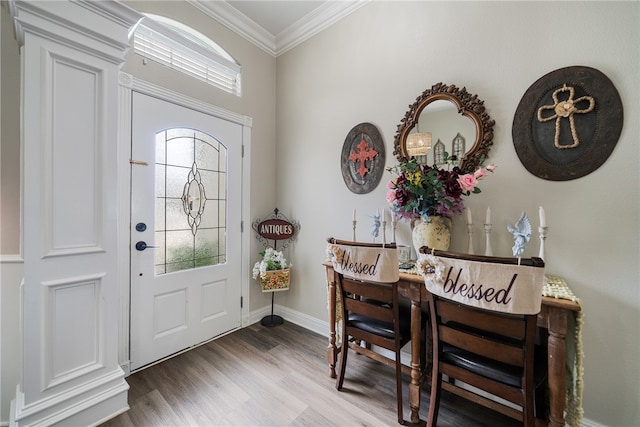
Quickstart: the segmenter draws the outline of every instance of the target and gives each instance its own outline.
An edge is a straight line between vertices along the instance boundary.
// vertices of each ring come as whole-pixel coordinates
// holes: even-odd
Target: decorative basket
[[[264,277],[260,276],[260,283],[262,288],[262,292],[271,292],[288,290],[290,283],[290,267],[285,269],[266,271]]]

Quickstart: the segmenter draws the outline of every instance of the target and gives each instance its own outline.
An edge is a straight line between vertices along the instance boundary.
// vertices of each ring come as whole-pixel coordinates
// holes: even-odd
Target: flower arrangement
[[[264,258],[260,261],[255,263],[253,269],[253,279],[263,278],[263,279],[267,277],[267,271],[281,270],[289,267],[282,251],[277,251],[270,247],[259,254]]]
[[[388,190],[386,197],[396,217],[408,221],[433,215],[437,215],[450,218],[456,213],[461,213],[464,208],[462,197],[482,192],[478,186],[478,181],[485,177],[487,173],[495,170],[495,166],[480,167],[473,173],[464,174],[458,166],[450,168],[456,157],[445,154],[446,169],[435,166],[419,165],[414,157],[393,167],[387,168],[389,172],[396,174],[395,178],[390,181],[387,186]]]
[[[287,262],[282,251],[277,251],[272,248],[268,248],[259,254],[264,258],[253,266],[253,279],[259,279],[263,292],[268,292],[281,291],[289,289],[290,279],[290,270],[291,264],[287,264]]]

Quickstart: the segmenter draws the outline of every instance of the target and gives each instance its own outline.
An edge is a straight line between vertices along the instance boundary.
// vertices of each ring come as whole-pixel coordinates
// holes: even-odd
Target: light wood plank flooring
[[[394,375],[394,370],[364,357],[350,352],[343,391],[339,392],[335,389],[335,380],[330,378],[326,358],[327,338],[290,323],[286,322],[281,326],[270,328],[255,324],[129,376],[129,411],[103,424],[102,427],[215,426],[397,426]],[[512,427],[521,425],[515,421],[447,393],[443,392],[439,421],[439,427]],[[426,419],[429,405],[429,392],[423,388],[420,419]],[[405,420],[409,419],[407,384],[410,378],[405,377]]]

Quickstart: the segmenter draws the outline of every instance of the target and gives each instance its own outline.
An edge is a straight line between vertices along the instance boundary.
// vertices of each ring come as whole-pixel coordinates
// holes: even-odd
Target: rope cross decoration
[[[593,97],[589,96],[583,96],[574,100],[575,91],[574,87],[568,86],[564,83],[562,88],[555,90],[552,96],[554,101],[554,105],[545,105],[539,108],[537,114],[538,121],[543,122],[547,122],[556,119],[554,144],[557,149],[568,149],[577,147],[579,144],[579,140],[576,129],[575,124],[574,114],[585,114],[591,112],[595,106],[595,101]],[[559,143],[560,125],[562,118],[568,118],[569,120],[573,144],[567,144],[563,145]],[[584,101],[589,101],[589,107],[582,109],[577,108],[577,104]],[[559,94],[563,92],[569,92],[569,97],[565,100],[559,100]],[[548,117],[543,117],[543,111],[551,110],[556,113]]]

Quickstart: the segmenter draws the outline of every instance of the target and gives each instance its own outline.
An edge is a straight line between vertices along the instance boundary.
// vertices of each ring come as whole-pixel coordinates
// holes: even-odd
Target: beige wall
[[[13,27],[5,0],[3,1],[0,13],[1,24],[0,32],[2,61],[0,65],[0,90],[2,97],[0,108],[1,113],[0,122],[0,142],[0,193],[0,255],[20,255],[20,187],[19,183],[20,171],[19,120],[20,90],[19,82],[20,64],[19,48],[14,36]]]
[[[321,264],[327,235],[350,239],[352,210],[357,207],[359,214],[358,238],[370,239],[368,214],[385,205],[385,184],[391,176],[386,172],[380,185],[368,195],[355,195],[346,188],[340,172],[340,152],[348,131],[359,122],[371,122],[380,129],[387,147],[387,166],[395,164],[392,145],[396,129],[411,103],[425,89],[438,82],[463,86],[483,99],[496,125],[491,160],[499,169],[482,184],[482,192],[468,202],[474,213],[477,252],[484,248],[480,227],[488,204],[493,210],[495,254],[510,255],[513,240],[506,230],[506,221],[514,221],[526,210],[536,228],[538,206],[545,206],[549,228],[547,243],[547,272],[565,277],[584,305],[585,392],[584,405],[586,418],[608,426],[640,426],[639,282],[639,127],[639,2],[372,2],[315,37],[278,58],[277,91],[277,120],[278,204],[301,222],[302,230],[294,249],[292,290],[279,297],[289,308],[326,320],[326,284]],[[515,153],[511,132],[514,113],[525,91],[535,80],[556,69],[576,65],[592,66],[610,77],[623,99],[625,122],[620,140],[606,163],[588,176],[564,183],[541,180],[525,170]],[[466,229],[462,218],[456,218],[453,249],[466,250]],[[408,243],[408,227],[404,222],[398,235],[400,243]],[[537,231],[526,254],[538,254]]]

